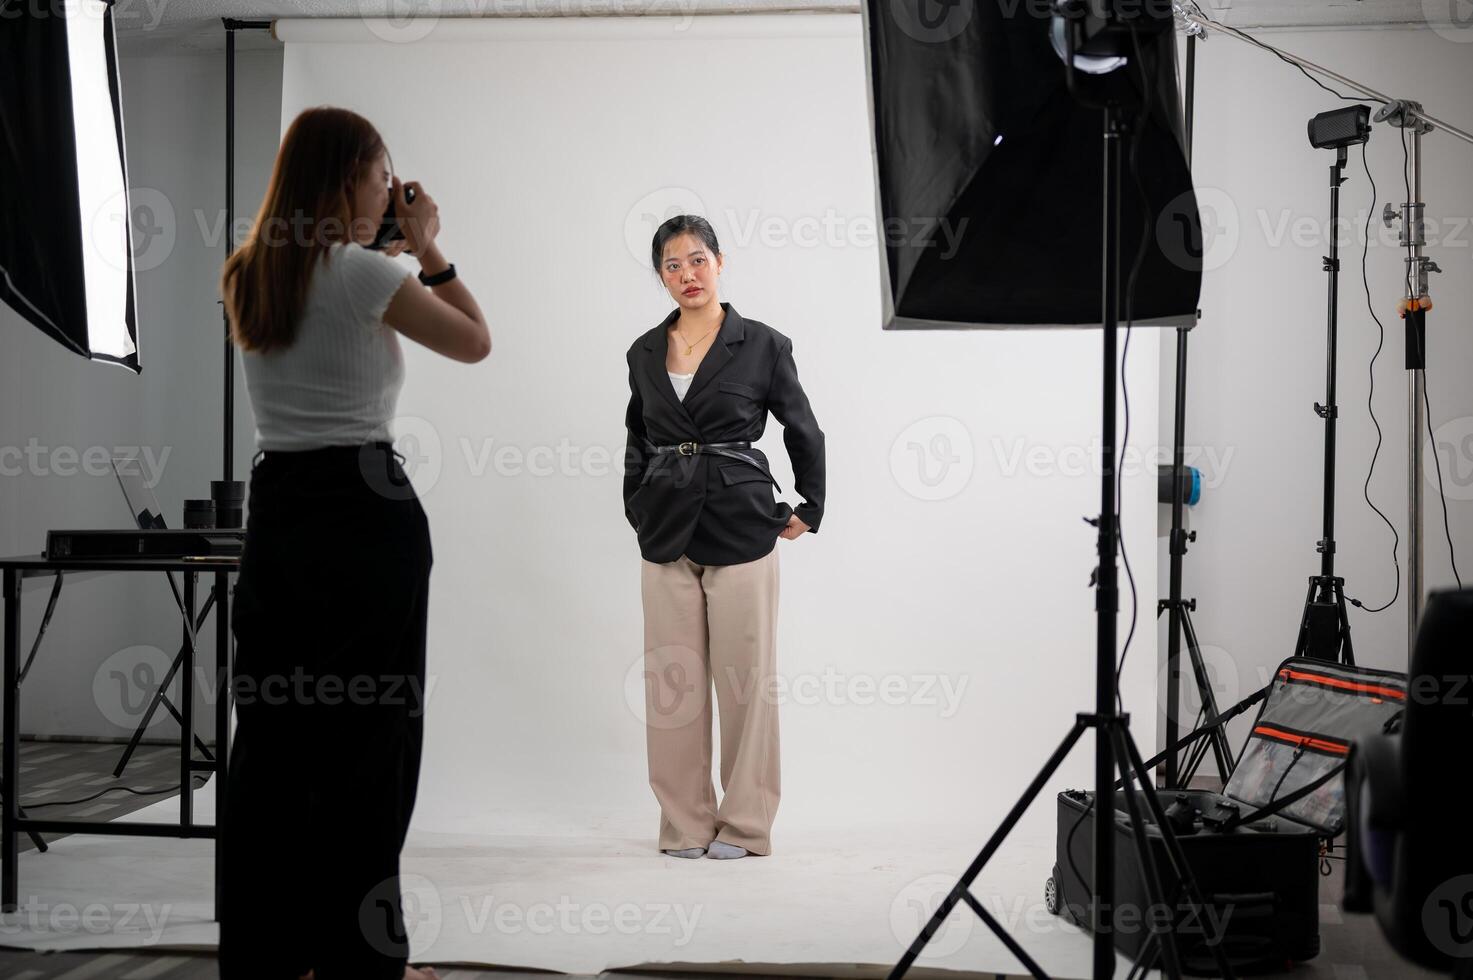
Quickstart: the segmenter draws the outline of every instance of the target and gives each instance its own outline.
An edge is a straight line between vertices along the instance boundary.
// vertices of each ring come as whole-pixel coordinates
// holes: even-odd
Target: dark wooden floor
[[[130,759],[120,779],[112,775],[127,746],[110,743],[42,741],[22,741],[19,760],[21,804],[28,816],[46,819],[84,819],[103,822],[178,795],[179,759],[177,746],[140,745]],[[21,837],[20,850],[35,849],[29,837]],[[196,786],[204,784],[207,773],[196,773]],[[147,795],[123,791],[121,787],[144,791]],[[66,835],[42,835],[47,842]]]
[[[113,744],[27,741],[22,744],[20,773],[21,803],[34,816],[108,820],[178,794],[177,746],[139,746],[120,780],[111,775],[125,747]],[[1329,906],[1321,921],[1322,952],[1320,956],[1288,973],[1270,975],[1302,980],[1419,980],[1441,976],[1406,964],[1390,949],[1371,918],[1342,915],[1336,906],[1341,890],[1342,862],[1334,861],[1332,875],[1322,881],[1321,901]],[[0,933],[0,979],[19,980],[218,980],[214,955],[135,952],[79,953],[42,953],[7,949]],[[443,980],[546,980],[551,975],[461,968],[437,968]],[[119,786],[167,791],[144,796],[115,791],[85,802],[104,788]],[[606,972],[600,980],[625,980],[654,975]],[[749,975],[721,974],[722,980],[753,980]],[[21,850],[34,847],[28,839],[21,838]],[[575,980],[586,978],[557,974]]]
[[[89,954],[83,953],[13,953],[0,951],[0,976],[8,980],[219,980],[214,956],[195,954],[168,955],[128,953]],[[606,973],[599,975],[576,975],[436,967],[441,980],[549,980],[550,976],[563,980],[657,980],[667,980],[680,974],[653,975],[630,973]],[[751,975],[723,974],[720,980],[756,980]],[[687,975],[687,980],[709,980],[711,975]]]

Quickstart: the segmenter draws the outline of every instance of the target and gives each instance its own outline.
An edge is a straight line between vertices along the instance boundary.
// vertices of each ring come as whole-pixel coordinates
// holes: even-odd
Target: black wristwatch
[[[431,276],[426,276],[422,269],[418,274],[419,281],[425,286],[430,287],[440,285],[453,279],[457,276],[455,265],[451,262],[446,270]]]

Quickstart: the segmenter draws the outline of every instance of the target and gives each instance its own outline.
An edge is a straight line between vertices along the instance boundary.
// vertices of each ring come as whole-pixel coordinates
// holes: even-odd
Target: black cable
[[[1298,747],[1293,755],[1289,764],[1279,778],[1267,802],[1271,804],[1275,801],[1282,786],[1287,777],[1302,756],[1305,750],[1302,745]]]
[[[1130,625],[1118,659],[1115,679],[1117,703],[1124,710],[1119,685],[1124,666],[1137,626],[1139,603],[1137,589],[1126,546],[1121,517],[1123,496],[1124,454],[1128,445],[1131,415],[1126,368],[1132,333],[1135,289],[1149,242],[1150,208],[1138,166],[1138,151],[1152,109],[1154,91],[1145,67],[1136,27],[1132,24],[1130,30],[1133,55],[1141,76],[1143,108],[1131,140],[1128,167],[1140,198],[1141,217],[1140,240],[1127,281],[1125,301],[1125,335],[1121,351],[1119,369],[1123,417],[1123,427],[1120,453],[1116,458],[1116,533],[1121,557],[1131,594],[1131,612]]]
[[[1378,613],[1391,607],[1399,597],[1400,577],[1398,550],[1399,546],[1399,535],[1394,525],[1369,497],[1369,486],[1383,441],[1383,432],[1374,410],[1374,366],[1384,346],[1385,328],[1376,311],[1371,296],[1367,271],[1370,229],[1377,202],[1377,188],[1368,166],[1365,143],[1361,144],[1363,166],[1372,190],[1372,199],[1365,226],[1362,261],[1363,286],[1369,312],[1378,329],[1378,344],[1368,366],[1369,386],[1367,401],[1368,411],[1376,431],[1376,443],[1363,487],[1363,495],[1367,503],[1393,533],[1392,559],[1395,572],[1395,583],[1393,595],[1385,604],[1377,607],[1368,607],[1359,599],[1346,597],[1351,604],[1370,613]]]
[[[1455,551],[1449,525],[1445,491],[1443,485],[1443,480],[1438,451],[1435,438],[1430,440],[1438,481],[1438,487],[1442,510],[1445,535],[1449,548],[1449,557],[1453,573],[1459,589],[1463,587],[1456,563]],[[1423,400],[1430,431],[1432,415],[1426,382],[1424,369]]]
[[[90,796],[76,800],[56,801],[50,801],[42,803],[24,803],[20,804],[23,809],[30,810],[37,810],[49,807],[79,805],[93,801],[108,793],[122,791],[141,796],[157,795],[179,791],[181,783],[169,787],[157,789],[141,790],[125,786],[115,786],[106,788]],[[192,774],[192,778],[208,779],[208,775],[202,773]]]
[[[1193,6],[1198,16],[1203,20],[1237,37],[1273,54],[1281,60],[1300,71],[1308,79],[1322,89],[1335,97],[1345,101],[1358,102],[1364,98],[1385,104],[1387,100],[1374,96],[1350,96],[1337,91],[1313,76],[1307,69],[1293,61],[1277,49],[1238,29],[1214,20],[1206,15],[1195,1]]]
[[[1403,231],[1407,239],[1404,275],[1407,296],[1411,297],[1416,295],[1413,288],[1412,273],[1412,261],[1414,257],[1413,230],[1404,226]],[[1400,137],[1404,160],[1403,172],[1405,193],[1405,201],[1410,203],[1412,199],[1410,180],[1410,171],[1409,152],[1407,143],[1405,126],[1399,128]],[[1412,216],[1408,213],[1404,215],[1403,225]]]

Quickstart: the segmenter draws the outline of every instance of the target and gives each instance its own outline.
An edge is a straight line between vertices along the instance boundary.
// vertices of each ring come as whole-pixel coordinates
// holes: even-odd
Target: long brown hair
[[[350,240],[354,188],[386,151],[381,136],[369,121],[351,110],[326,106],[306,109],[292,121],[278,151],[265,197],[247,238],[225,261],[220,284],[234,342],[243,350],[263,352],[293,343],[313,270],[330,245],[339,240]]]

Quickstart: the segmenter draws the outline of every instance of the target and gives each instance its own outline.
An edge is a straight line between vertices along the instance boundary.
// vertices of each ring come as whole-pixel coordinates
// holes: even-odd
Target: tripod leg
[[[1191,753],[1183,772],[1181,788],[1185,789],[1190,787],[1190,782],[1196,775],[1202,763],[1205,759],[1206,753],[1210,745],[1210,741],[1204,738],[1193,744]],[[1201,724],[1201,717],[1199,713],[1198,724]]]
[[[1045,978],[1048,976],[1036,962],[1007,931],[967,889],[962,892],[962,899],[989,928],[1034,977]]]
[[[1315,578],[1311,576],[1305,600],[1294,656],[1299,657],[1309,656],[1311,623],[1310,612],[1310,607],[1314,600],[1315,588]]]
[[[1138,974],[1143,977],[1147,976],[1150,968],[1149,964],[1154,961],[1156,953],[1155,949],[1158,944],[1156,935],[1150,935],[1143,944],[1141,950],[1127,975],[1126,980],[1133,980]]]
[[[1068,754],[1088,726],[1083,720],[1076,720],[1075,724],[995,832],[936,910],[890,973],[889,980],[901,980],[974,880]],[[1042,973],[1034,973],[1042,978]]]
[[[1335,588],[1336,598],[1338,609],[1341,639],[1341,658],[1346,665],[1355,666],[1355,661],[1351,637],[1348,614],[1342,581],[1337,581]]]
[[[1197,882],[1174,831],[1168,822],[1158,797],[1149,790],[1149,778],[1138,750],[1128,731],[1122,731],[1121,736],[1137,780],[1148,789],[1144,794],[1148,807],[1161,833],[1165,847],[1183,888],[1187,893],[1190,909],[1197,914],[1204,932],[1204,941],[1211,952],[1223,980],[1234,980],[1234,975],[1222,948],[1225,935],[1212,936],[1208,931],[1212,924],[1206,914],[1207,906]]]
[[[1183,625],[1186,610],[1179,602],[1179,596],[1173,596],[1168,617],[1167,680],[1166,721],[1166,755],[1164,773],[1164,784],[1170,788],[1182,785],[1178,743],[1180,728],[1179,718],[1181,705],[1180,688],[1180,656],[1181,634],[1178,628]]]
[[[1149,925],[1149,913],[1156,909],[1164,909],[1167,916],[1166,931],[1161,936],[1162,957],[1165,962],[1164,971],[1167,977],[1177,980],[1181,977],[1179,953],[1174,934],[1174,912],[1165,899],[1164,890],[1135,791],[1132,763],[1127,750],[1121,740],[1125,730],[1120,726],[1112,726],[1111,736],[1115,749],[1117,765],[1124,785],[1123,794],[1130,817],[1131,829],[1141,866],[1151,908],[1142,912],[1140,918],[1150,937],[1158,935]],[[1108,819],[1113,821],[1114,809],[1113,801],[1096,801],[1096,820]],[[1152,792],[1148,782],[1145,789],[1148,794]]]
[[[1220,712],[1202,656],[1200,646],[1189,612],[1183,608],[1182,615],[1189,656],[1205,712],[1205,722],[1210,724],[1220,718]],[[1225,783],[1235,767],[1235,759],[1224,728],[1219,726],[1208,738],[1210,742],[1220,775]]]

